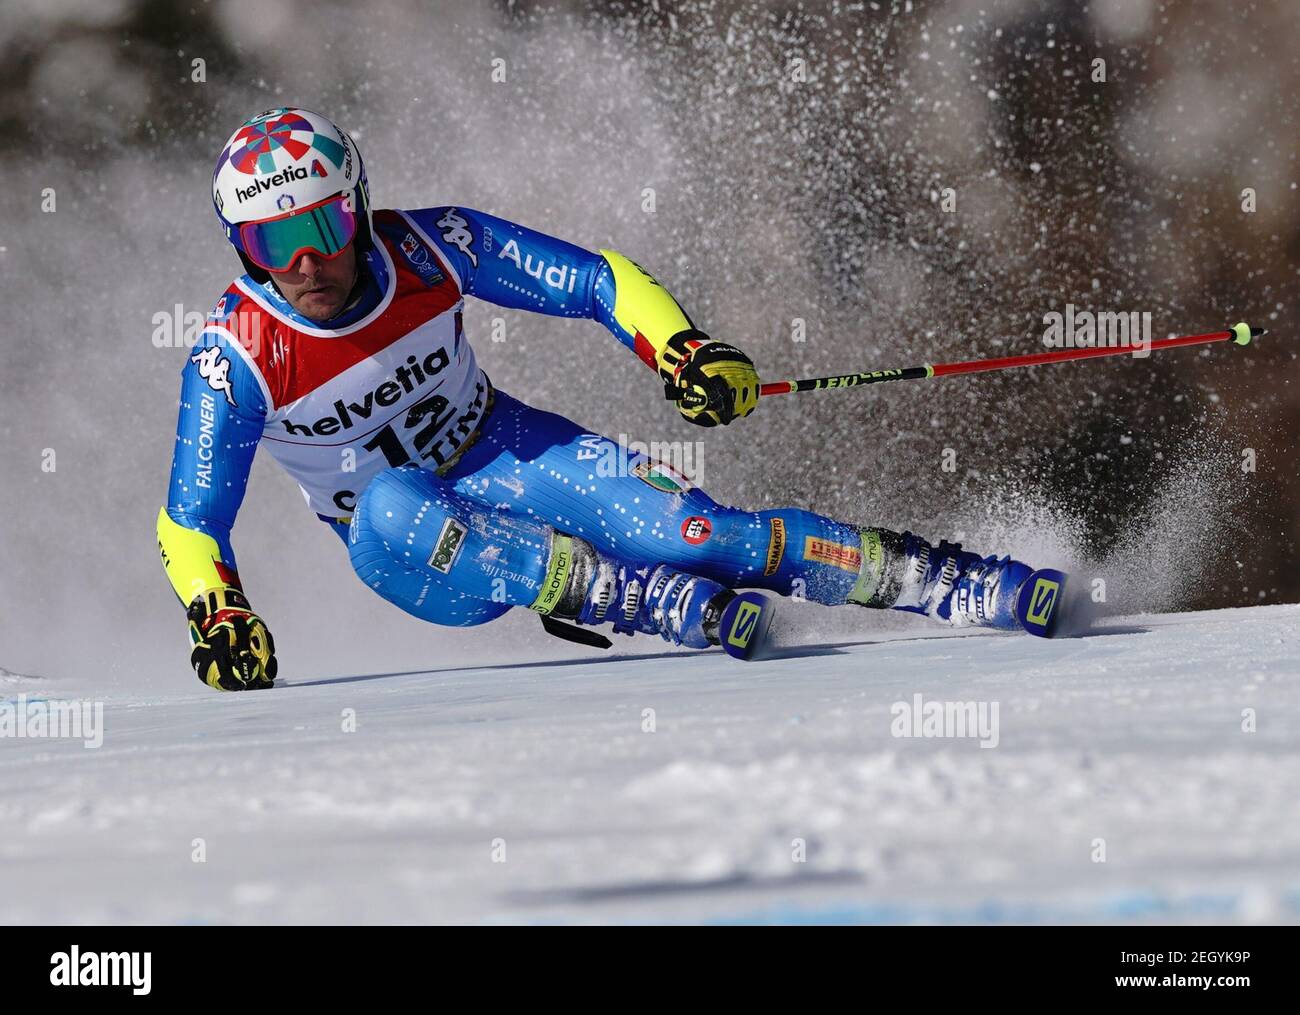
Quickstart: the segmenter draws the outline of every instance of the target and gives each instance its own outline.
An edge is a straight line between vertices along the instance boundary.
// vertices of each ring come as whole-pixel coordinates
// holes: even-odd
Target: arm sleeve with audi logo
[[[473,209],[443,207],[408,212],[453,268],[462,291],[496,305],[550,315],[595,319],[661,377],[685,418],[700,425],[716,425],[750,413],[758,402],[758,377],[749,358],[733,346],[712,340],[695,326],[670,293],[644,268],[613,250],[602,249],[597,253]]]

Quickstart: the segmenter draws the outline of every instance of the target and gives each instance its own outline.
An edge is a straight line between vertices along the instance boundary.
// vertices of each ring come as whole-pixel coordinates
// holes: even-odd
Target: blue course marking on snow
[[[1093,904],[1040,903],[987,900],[968,906],[949,907],[938,905],[898,903],[837,904],[822,908],[784,905],[704,922],[714,925],[832,925],[959,924],[1048,924],[1158,917],[1165,920],[1199,918],[1229,918],[1242,911],[1242,896],[1234,894],[1202,894],[1174,897],[1152,892],[1130,892],[1104,898]],[[1282,894],[1283,910],[1300,916],[1300,887]]]

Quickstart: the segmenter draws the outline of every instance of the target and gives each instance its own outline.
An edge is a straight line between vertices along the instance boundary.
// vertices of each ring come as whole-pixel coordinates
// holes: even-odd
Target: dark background
[[[984,376],[774,399],[743,424],[704,434],[676,418],[650,374],[597,327],[472,306],[466,319],[482,363],[501,388],[630,440],[703,441],[704,484],[719,500],[757,507],[793,502],[848,519],[909,528],[1106,577],[1114,604],[1130,610],[1244,606],[1300,599],[1295,331],[1300,259],[1296,110],[1300,86],[1300,4],[1144,0],[821,3],[327,3],[286,0],[57,4],[21,0],[0,12],[0,471],[7,496],[0,518],[0,666],[51,674],[94,665],[115,681],[185,673],[183,618],[156,561],[153,520],[165,494],[183,349],[154,347],[155,314],[209,309],[238,267],[210,210],[210,167],[236,125],[264,107],[295,103],[324,112],[358,137],[377,206],[476,206],[590,247],[613,246],[651,268],[707,331],[742,345],[770,379],[1040,350],[1044,313],[1065,308],[1151,313],[1154,337],[1218,330],[1244,318],[1272,333],[1247,351],[1227,346]],[[292,483],[261,459],[235,537],[246,587],[300,671],[419,666],[433,657],[548,653],[530,617],[510,617],[482,633],[434,630],[397,614],[354,580],[338,539],[309,515]],[[874,618],[817,615],[822,632],[859,630]],[[505,342],[488,338],[494,317],[505,319]],[[54,188],[56,212],[41,212],[43,189]],[[40,470],[45,448],[57,453],[56,472]],[[958,206],[945,213],[938,197],[951,186]],[[793,319],[806,321],[806,341],[791,341]],[[944,448],[956,452],[956,472],[940,469]],[[1091,80],[1095,58],[1106,61],[1106,82]]]

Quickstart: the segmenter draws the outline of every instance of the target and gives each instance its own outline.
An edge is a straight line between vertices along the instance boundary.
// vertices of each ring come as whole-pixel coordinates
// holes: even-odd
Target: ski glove
[[[702,332],[693,329],[679,332],[669,339],[665,347],[657,356],[658,371],[665,384],[665,397],[674,401],[685,419],[698,425],[712,427],[750,414],[757,405],[759,396],[759,377],[750,358],[733,346],[712,339]]]
[[[273,639],[263,620],[252,612],[247,599],[236,588],[212,589],[196,597],[187,610],[192,648],[191,661],[200,680],[212,688],[227,691],[252,690],[272,687],[277,670]]]

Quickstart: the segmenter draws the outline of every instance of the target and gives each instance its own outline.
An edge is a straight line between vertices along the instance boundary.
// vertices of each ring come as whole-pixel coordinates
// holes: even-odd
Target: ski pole
[[[932,364],[843,375],[762,383],[759,394],[766,396],[832,388],[841,388],[897,380],[911,380],[999,370],[1084,359],[1131,354],[1134,347],[1089,347],[1056,350],[1024,355],[941,364]],[[1251,327],[1244,322],[1234,325],[1230,330],[1200,335],[1174,337],[1151,341],[1148,348],[1152,351],[1231,340],[1235,344],[1243,346],[1268,333],[1265,329]]]

